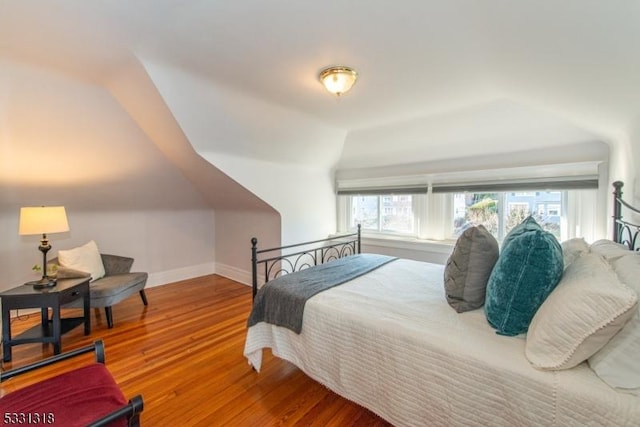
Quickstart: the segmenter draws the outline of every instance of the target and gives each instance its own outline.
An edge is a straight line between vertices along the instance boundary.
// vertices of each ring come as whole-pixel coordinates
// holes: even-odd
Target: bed
[[[592,367],[607,364],[595,358],[624,333],[638,333],[637,294],[640,290],[637,282],[638,252],[638,226],[622,218],[622,209],[634,208],[622,201],[622,183],[614,183],[614,241],[605,241],[575,250],[577,241],[562,247],[565,262],[564,275],[536,312],[528,333],[499,334],[487,320],[486,307],[457,312],[448,301],[442,282],[448,267],[405,259],[393,259],[347,280],[342,278],[328,288],[305,298],[300,331],[268,316],[253,318],[267,288],[277,288],[283,278],[289,276],[289,287],[297,276],[316,270],[326,262],[347,263],[360,256],[360,233],[313,242],[320,248],[310,249],[308,243],[260,251],[254,238],[252,242],[252,253],[255,299],[247,333],[244,354],[253,368],[260,372],[264,349],[270,348],[277,357],[290,361],[314,379],[340,395],[365,407],[397,426],[581,426],[585,425],[640,426],[640,396],[637,389],[617,389],[602,379]],[[626,281],[634,281],[634,287],[621,284],[619,299],[625,303],[625,319],[617,310],[616,319],[580,341],[557,366],[545,365],[549,356],[564,345],[534,348],[532,343],[545,320],[565,311],[555,309],[551,302],[564,304],[555,297],[570,288],[569,267],[597,258],[613,264],[622,260],[633,269],[623,275]],[[606,266],[603,277],[618,270]],[[594,335],[600,349],[593,354]],[[639,357],[636,352],[630,363],[636,366]],[[561,319],[563,325],[570,329],[572,322]],[[608,299],[602,304],[590,304],[600,307],[610,304]],[[545,309],[553,313],[540,318]],[[595,336],[607,329],[609,335]],[[582,334],[578,321],[576,335]],[[292,273],[301,268],[308,272]],[[257,286],[263,280],[269,285]],[[582,351],[584,360],[577,358]]]

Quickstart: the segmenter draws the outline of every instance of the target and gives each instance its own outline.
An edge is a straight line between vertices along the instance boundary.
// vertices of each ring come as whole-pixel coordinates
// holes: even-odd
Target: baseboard
[[[165,271],[150,273],[148,278],[146,287],[149,288],[198,277],[214,274],[218,274],[251,287],[251,272],[246,271],[229,265],[212,263],[204,263],[197,265],[191,266]],[[39,313],[40,309],[20,309],[20,315],[27,315],[35,313]],[[17,313],[12,312],[12,319]]]
[[[216,273],[216,263],[204,263],[197,265],[189,266],[160,272],[150,273],[148,278],[146,287],[149,288],[179,281],[212,274]]]
[[[232,266],[225,264],[219,263],[215,263],[215,273],[228,278],[248,286],[251,286],[252,282],[252,275],[250,271],[245,270]]]
[[[150,273],[147,282],[146,288],[155,287],[179,281],[212,274],[215,274],[217,266],[215,263],[205,263],[202,264],[154,273]],[[40,309],[19,309],[20,316],[25,316],[40,313]],[[226,275],[228,274],[218,273],[224,276],[240,282],[244,284],[251,284],[250,273],[245,273],[249,280],[244,282],[239,279]],[[18,313],[12,309],[10,318],[16,318]],[[225,271],[233,267],[226,266]],[[242,277],[244,276],[236,274],[237,277]],[[239,272],[242,270],[235,269]]]

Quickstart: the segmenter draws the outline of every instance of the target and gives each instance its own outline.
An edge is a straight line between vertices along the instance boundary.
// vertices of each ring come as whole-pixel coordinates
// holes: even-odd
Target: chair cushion
[[[146,272],[132,272],[134,273],[121,274],[110,276],[106,276],[90,284],[90,292],[91,296],[90,300],[91,307],[95,308],[99,308],[111,306],[123,300],[133,294],[145,288],[148,275]],[[82,299],[78,299],[68,304],[64,305],[64,308],[81,308],[83,303]]]
[[[25,414],[37,414],[45,421],[41,423],[27,423],[33,425],[57,425],[70,427],[79,426],[85,426],[115,410],[127,404],[125,397],[109,372],[103,364],[95,363],[59,375],[31,385],[3,396],[0,400],[0,411],[4,414],[10,413]],[[122,419],[110,425],[116,425],[126,426],[126,420]]]
[[[90,284],[91,302],[92,307],[100,307],[109,306],[119,302],[145,287],[148,274],[144,272],[135,272],[133,273],[121,274],[104,277]]]

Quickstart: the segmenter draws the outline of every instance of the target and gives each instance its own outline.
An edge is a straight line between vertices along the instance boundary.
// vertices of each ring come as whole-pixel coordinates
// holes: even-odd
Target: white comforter
[[[570,370],[550,372],[535,370],[524,356],[524,337],[507,337],[496,335],[485,319],[482,309],[458,315],[445,301],[443,286],[443,266],[402,259],[386,265],[362,277],[314,296],[306,304],[302,334],[260,322],[248,330],[244,354],[256,370],[260,371],[263,348],[271,348],[276,356],[292,362],[310,376],[339,394],[368,408],[395,425],[462,426],[582,426],[587,425],[640,426],[640,398],[615,391],[604,383],[584,364]]]

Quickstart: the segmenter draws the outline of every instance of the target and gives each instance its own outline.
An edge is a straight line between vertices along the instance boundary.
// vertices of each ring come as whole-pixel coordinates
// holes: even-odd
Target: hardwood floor
[[[269,426],[276,425],[343,426],[385,426],[390,425],[371,412],[337,395],[308,377],[293,365],[274,357],[266,350],[261,374],[252,370],[243,356],[246,323],[251,303],[250,288],[217,275],[212,275],[147,289],[149,306],[145,308],[137,295],[113,307],[114,329],[107,329],[104,311],[92,310],[92,334],[85,337],[81,326],[64,335],[62,342],[63,351],[80,347],[100,338],[105,341],[107,366],[127,397],[143,394],[145,408],[141,418],[144,426]],[[3,364],[3,369],[20,366],[52,355],[52,345],[25,344],[13,347],[13,362]],[[55,371],[49,368],[6,381],[0,385],[0,393],[4,394],[52,375],[59,370],[59,365]],[[39,313],[12,319],[12,331],[16,333],[39,322]],[[88,362],[89,356],[67,364],[65,368]],[[78,314],[69,309],[62,314],[68,316]]]

